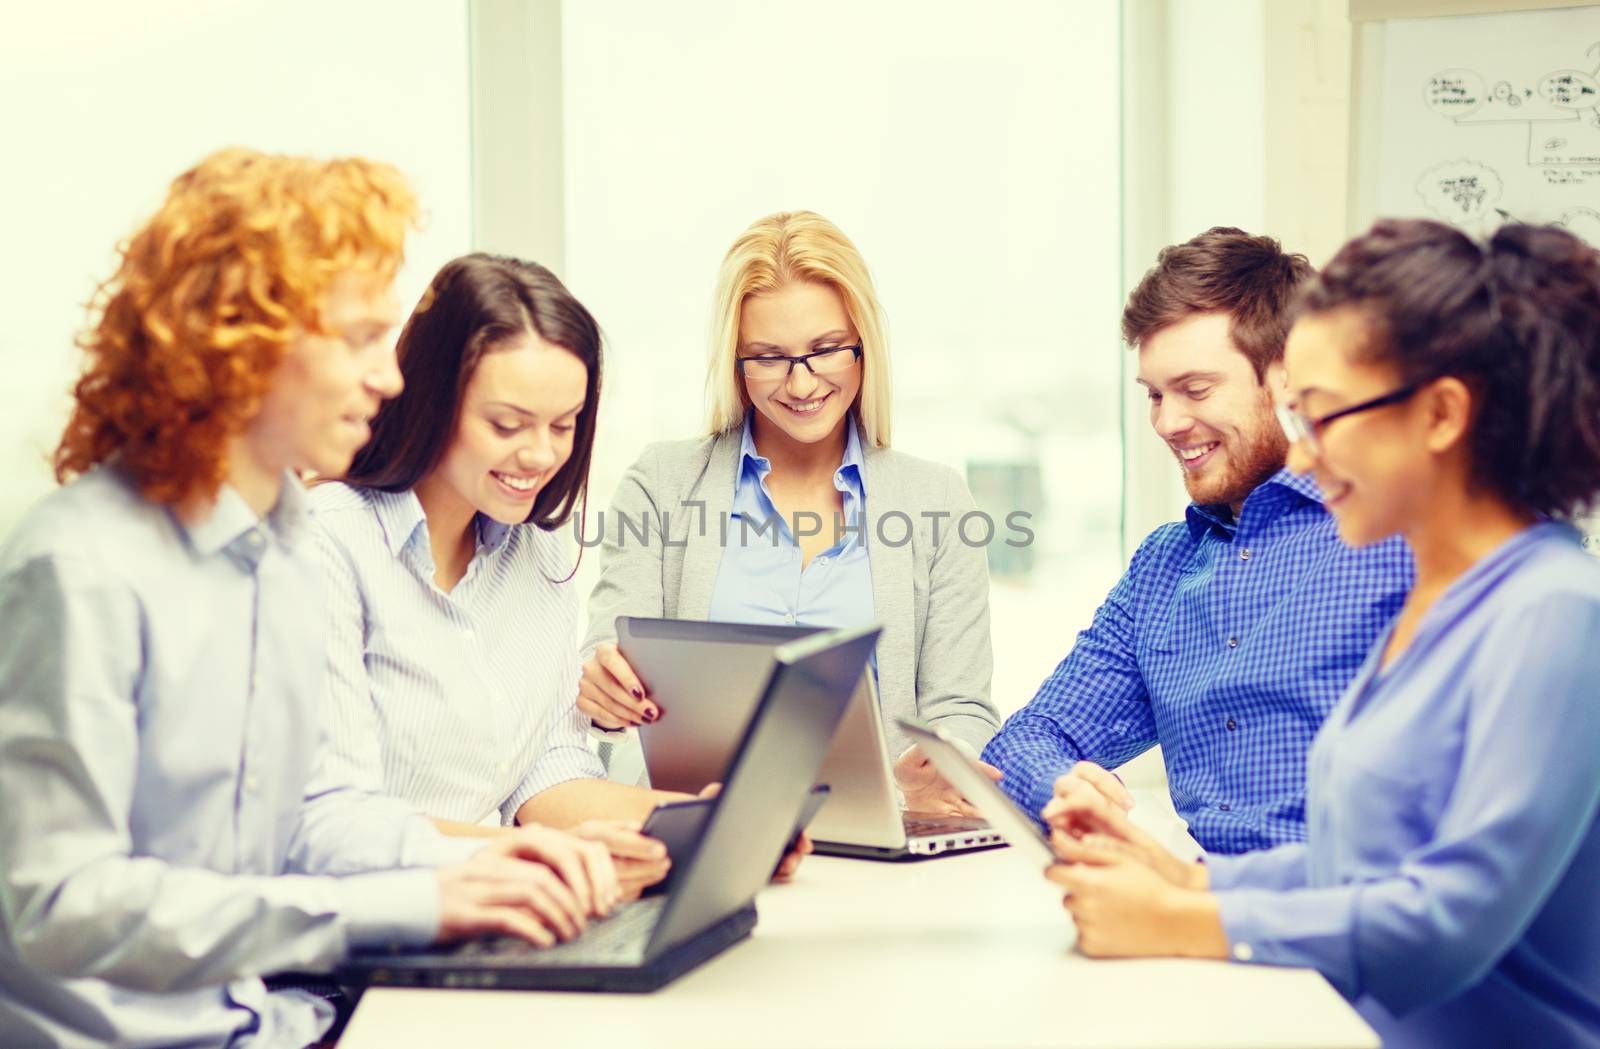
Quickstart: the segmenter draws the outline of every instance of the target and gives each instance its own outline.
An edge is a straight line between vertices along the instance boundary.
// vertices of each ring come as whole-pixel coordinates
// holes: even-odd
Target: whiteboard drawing
[[[1430,168],[1418,180],[1417,191],[1426,206],[1437,217],[1453,223],[1477,223],[1487,219],[1501,198],[1504,183],[1498,174],[1486,166],[1471,160],[1459,159]]]
[[[1379,59],[1358,90],[1378,96],[1372,120],[1360,128],[1361,177],[1372,180],[1359,192],[1359,210],[1351,215],[1355,229],[1381,215],[1428,217],[1449,222],[1475,236],[1486,236],[1505,221],[1560,222],[1590,242],[1600,245],[1600,3],[1584,7],[1386,20],[1380,32]]]
[[[1600,64],[1590,71],[1567,68],[1547,72],[1532,82],[1519,86],[1504,78],[1486,90],[1484,78],[1471,68],[1452,68],[1439,71],[1427,79],[1423,93],[1424,103],[1431,111],[1462,127],[1486,124],[1517,124],[1525,127],[1527,138],[1526,162],[1533,167],[1600,167]],[[1572,179],[1552,172],[1552,184],[1564,184]],[[1590,46],[1585,57],[1600,55],[1600,42]],[[1588,182],[1590,175],[1581,175],[1579,181]]]
[[[1575,235],[1582,238],[1592,245],[1600,245],[1600,210],[1587,207],[1575,207],[1563,213],[1557,223]],[[1600,524],[1600,516],[1597,516],[1597,524]]]

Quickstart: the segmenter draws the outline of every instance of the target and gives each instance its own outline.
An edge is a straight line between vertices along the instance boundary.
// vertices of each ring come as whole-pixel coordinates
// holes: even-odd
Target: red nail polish
[[[643,692],[638,688],[634,688],[630,690],[632,695],[635,699],[643,699]]]

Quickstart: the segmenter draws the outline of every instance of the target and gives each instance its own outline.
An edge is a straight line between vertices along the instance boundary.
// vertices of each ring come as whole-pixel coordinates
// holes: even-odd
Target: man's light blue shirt
[[[1457,579],[1425,614],[1411,644],[1381,670],[1382,638],[1320,732],[1310,756],[1309,840],[1259,853],[1210,859],[1210,885],[1218,894],[1224,928],[1238,960],[1315,967],[1357,1005],[1390,1047],[1600,1046],[1600,566],[1569,526],[1543,522],[1521,532]]]
[[[859,435],[853,419],[847,422],[847,443],[839,466],[834,473],[834,487],[843,494],[844,528],[837,528],[835,522],[805,518],[795,523],[804,531],[813,527],[836,540],[802,569],[800,547],[789,521],[782,519],[765,484],[772,464],[755,449],[751,421],[747,416],[742,436],[739,469],[725,543],[708,615],[712,621],[801,625],[835,628],[869,624],[875,615],[870,562],[866,543],[864,469]]]
[[[438,881],[428,870],[387,870],[459,861],[481,844],[446,838],[400,804],[350,789],[326,774],[320,726],[325,661],[319,576],[300,485],[287,476],[278,506],[263,521],[226,486],[209,516],[197,524],[142,498],[129,476],[104,466],[50,495],[27,515],[0,553],[0,909],[0,1046],[302,1045],[317,1039],[333,1016],[328,1004],[299,991],[267,992],[260,974],[326,968],[356,945],[430,941],[438,924]]]
[[[982,755],[1005,773],[1001,785],[1027,812],[1037,814],[1050,799],[1054,780],[1082,758],[1113,768],[1160,743],[1175,807],[1206,851],[1233,853],[1305,839],[1305,756],[1319,726],[1360,666],[1373,641],[1400,607],[1414,577],[1409,550],[1397,539],[1356,551],[1344,545],[1313,481],[1283,469],[1250,493],[1235,522],[1226,507],[1189,506],[1185,521],[1162,526],[1145,539],[1087,630],[1030,702],[1009,719]]]

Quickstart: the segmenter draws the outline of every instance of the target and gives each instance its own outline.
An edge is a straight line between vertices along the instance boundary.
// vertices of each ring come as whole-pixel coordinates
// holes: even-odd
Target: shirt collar
[[[371,495],[374,508],[391,555],[399,559],[405,550],[415,543],[428,544],[425,513],[414,490],[395,492],[372,490]],[[510,535],[511,527],[478,513],[474,518],[477,552],[493,552],[501,547]]]
[[[371,489],[371,500],[388,548],[392,556],[398,558],[420,533],[426,542],[425,529],[425,516],[419,500],[412,489],[393,492]]]
[[[475,519],[477,527],[477,548],[480,553],[495,551],[505,543],[511,532],[512,527],[479,513]]]
[[[847,443],[840,465],[834,476],[835,488],[860,498],[864,495],[864,460],[858,427],[852,415],[847,426]]]
[[[760,455],[753,441],[753,410],[746,415],[741,435],[738,472],[732,512],[747,516],[767,516],[770,499],[765,492],[765,480],[771,469],[770,460]],[[864,500],[864,456],[858,428],[853,415],[848,418],[846,447],[834,476],[835,488],[856,500]],[[847,513],[853,508],[847,506]]]
[[[1282,508],[1296,502],[1310,502],[1321,506],[1325,498],[1310,474],[1297,474],[1285,466],[1254,489],[1245,500],[1238,518],[1234,517],[1229,506],[1192,503],[1186,508],[1185,519],[1192,537],[1198,541],[1207,531],[1217,531],[1225,538],[1231,540],[1237,532],[1240,520],[1247,514],[1254,516],[1273,507]]]
[[[201,520],[191,520],[186,514],[172,514],[195,552],[205,558],[222,551],[251,571],[255,571],[266,551],[269,536],[290,549],[302,535],[311,515],[304,488],[294,474],[285,471],[278,499],[264,517],[259,517],[234,487],[225,483],[220,488],[209,513]]]

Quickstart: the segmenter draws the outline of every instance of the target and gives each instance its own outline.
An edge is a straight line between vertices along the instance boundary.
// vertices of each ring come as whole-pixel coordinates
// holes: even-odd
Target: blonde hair
[[[742,310],[748,296],[774,291],[792,282],[812,282],[833,288],[839,295],[862,344],[862,383],[854,409],[865,441],[876,447],[888,446],[890,439],[890,395],[888,354],[880,308],[867,266],[856,247],[837,226],[812,211],[779,212],[756,221],[741,234],[724,257],[716,289],[707,381],[710,433],[721,434],[741,425],[751,404],[735,364]]]

